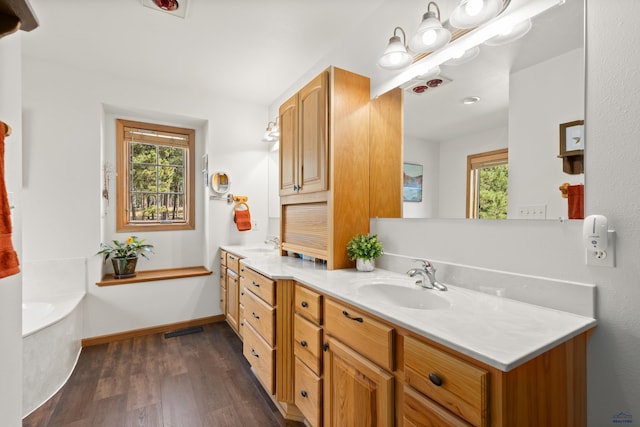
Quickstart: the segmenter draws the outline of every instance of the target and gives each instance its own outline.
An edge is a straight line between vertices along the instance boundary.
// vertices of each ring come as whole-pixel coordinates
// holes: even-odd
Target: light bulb
[[[422,34],[422,41],[425,45],[429,46],[432,45],[436,41],[437,35],[435,30],[431,29],[432,30],[428,30]]]
[[[480,13],[484,6],[483,4],[483,0],[470,0],[466,2],[465,11],[468,16],[475,16],[479,14]]]

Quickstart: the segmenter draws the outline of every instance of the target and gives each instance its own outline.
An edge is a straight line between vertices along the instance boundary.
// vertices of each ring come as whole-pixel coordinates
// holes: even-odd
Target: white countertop
[[[222,246],[227,250],[244,257],[243,261],[253,269],[276,280],[281,279],[295,280],[321,292],[361,308],[399,326],[444,345],[503,371],[509,371],[559,344],[592,328],[598,323],[595,319],[479,292],[447,284],[448,290],[443,292],[427,289],[423,292],[435,293],[449,303],[449,307],[440,309],[415,309],[397,306],[381,298],[368,296],[362,286],[369,283],[389,283],[402,287],[415,288],[414,280],[405,275],[381,269],[366,273],[350,269],[328,271],[323,265],[290,257],[282,257],[275,251],[238,246]]]

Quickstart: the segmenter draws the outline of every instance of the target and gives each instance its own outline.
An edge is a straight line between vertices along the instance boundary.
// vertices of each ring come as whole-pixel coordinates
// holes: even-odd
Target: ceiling
[[[166,86],[216,93],[231,92],[235,97],[268,105],[340,42],[352,28],[356,27],[385,0],[187,0],[185,19],[143,6],[142,0],[29,0],[41,25],[35,31],[23,34],[23,53],[27,55],[67,64],[75,68],[100,71],[114,76]]]
[[[236,98],[268,106],[281,101],[286,93],[310,72],[323,69],[332,64],[372,77],[372,88],[392,77],[394,73],[376,68],[375,63],[396,26],[402,26],[409,36],[416,29],[426,8],[425,0],[403,0],[400,8],[397,0],[188,0],[185,19],[143,6],[143,0],[29,0],[41,24],[36,30],[23,34],[23,53],[78,68],[151,84],[214,94],[229,94]],[[431,140],[443,140],[482,126],[495,127],[506,120],[508,88],[503,77],[511,71],[570,50],[583,43],[582,9],[584,0],[567,0],[564,6],[551,10],[562,15],[561,26],[555,18],[540,16],[527,37],[507,47],[505,56],[495,50],[482,48],[480,56],[471,63],[456,67],[443,67],[442,74],[453,80],[445,92],[445,87],[419,98],[406,94],[405,122],[407,134]],[[473,95],[482,97],[481,102],[473,106],[473,117],[461,113],[460,99]],[[437,2],[445,20],[459,0],[441,0]],[[510,0],[509,10],[531,0]],[[430,121],[426,128],[424,117],[433,117],[437,111],[443,118]],[[484,83],[481,91],[468,85],[479,80]],[[477,66],[482,65],[490,67],[481,72]]]

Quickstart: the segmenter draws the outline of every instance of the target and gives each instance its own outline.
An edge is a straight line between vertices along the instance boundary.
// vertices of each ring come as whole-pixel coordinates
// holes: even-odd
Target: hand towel
[[[234,221],[236,224],[239,231],[246,231],[251,230],[251,220],[249,207],[246,203],[242,202],[243,203],[237,203],[234,208]],[[243,204],[246,209],[239,209]]]
[[[583,183],[578,185],[568,185],[568,219],[584,219],[584,187]]]
[[[11,213],[7,195],[4,170],[4,147],[5,129],[3,124],[3,128],[0,132],[0,278],[10,276],[19,273],[19,263],[17,255],[13,247],[11,237],[12,228],[11,221]]]

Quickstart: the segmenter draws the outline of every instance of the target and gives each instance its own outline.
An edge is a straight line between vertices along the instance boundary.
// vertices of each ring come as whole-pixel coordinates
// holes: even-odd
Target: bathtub
[[[37,300],[29,300],[23,301],[23,409],[23,417],[27,416],[50,398],[64,385],[74,369],[80,354],[81,347],[84,292],[66,295],[50,296]]]

